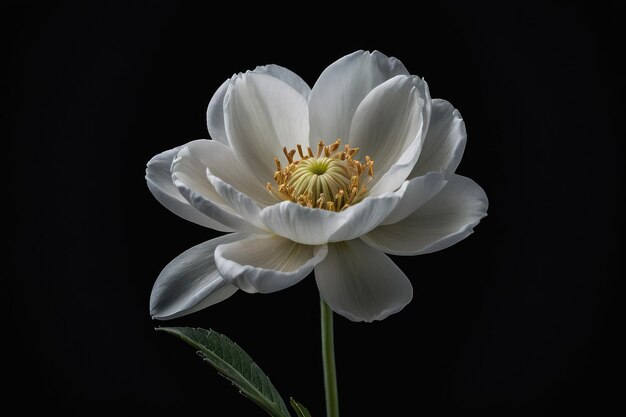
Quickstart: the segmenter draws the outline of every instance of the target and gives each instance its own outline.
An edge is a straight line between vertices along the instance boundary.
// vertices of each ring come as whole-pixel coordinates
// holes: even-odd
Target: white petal
[[[308,101],[309,97],[311,93],[311,89],[307,83],[299,76],[287,68],[273,64],[269,64],[271,65],[259,66],[252,72],[257,73],[270,75],[286,83],[297,91]]]
[[[424,105],[422,112],[424,123],[420,132],[416,138],[402,154],[398,160],[376,181],[370,192],[371,195],[377,195],[381,193],[396,190],[405,179],[410,178],[410,173],[416,163],[421,152],[424,133],[427,129],[430,116],[431,101],[427,86],[424,81]]]
[[[175,214],[187,220],[200,225],[220,231],[228,232],[233,230],[221,224],[195,209],[180,193],[172,181],[171,168],[172,162],[182,146],[164,152],[155,156],[148,162],[146,170],[146,179],[149,190],[160,203]]]
[[[363,321],[370,322],[376,320],[381,320],[399,311],[411,301],[413,292],[412,285],[402,271],[384,254],[371,248],[357,239],[328,245],[328,254],[325,260],[315,267],[315,274],[317,283],[321,296],[331,309],[353,321]]]
[[[423,176],[414,178],[403,184],[399,191],[401,195],[401,200],[394,209],[381,224],[383,225],[395,223],[405,218],[415,211],[443,189],[447,182],[442,174],[437,172],[431,172]]]
[[[371,194],[375,195],[383,192],[396,190],[407,177],[417,160],[421,147],[423,129],[430,113],[430,101],[426,85],[419,77],[400,75],[386,81],[375,88],[365,97],[357,109],[352,124],[348,141],[351,146],[360,148],[360,153],[369,156],[375,161],[374,170],[376,174],[371,184]],[[396,168],[391,176],[385,175],[394,164]],[[384,186],[375,186],[379,180],[383,180]]]
[[[314,245],[353,239],[362,235],[372,230],[383,221],[400,201],[400,194],[394,193],[389,193],[374,197],[367,197],[362,201],[340,212],[304,207],[298,204],[287,201],[267,207],[261,211],[260,216],[262,222],[273,232],[278,235],[303,244]]]
[[[233,210],[250,223],[262,230],[266,230],[266,228],[260,220],[260,207],[248,196],[234,188],[217,177],[208,173],[208,177],[209,181],[218,194],[222,197]]]
[[[360,103],[376,86],[397,75],[410,75],[403,64],[395,58],[389,58],[376,50],[372,53],[364,51],[358,51],[340,59],[332,64],[323,71],[312,90],[309,105],[311,130],[310,135],[310,145],[316,148],[318,140],[332,141],[338,138],[345,140],[349,137],[351,123],[354,115]]]
[[[217,90],[210,101],[207,111],[207,125],[211,138],[228,145],[228,140],[225,127],[224,114],[224,99],[231,79],[227,79]],[[307,83],[300,77],[288,69],[280,66],[271,64],[272,65],[259,66],[252,72],[256,73],[269,75],[281,80],[289,85],[297,91],[307,100],[310,96],[311,90]]]
[[[163,320],[171,319],[195,312],[224,300],[236,292],[237,288],[225,282],[217,271],[214,260],[214,250],[218,245],[233,242],[245,238],[246,234],[233,233],[207,241],[191,248],[184,252],[169,263],[160,274],[153,287],[150,302],[150,313],[153,318]]]
[[[228,139],[225,128],[224,119],[224,108],[223,110],[224,99],[231,79],[227,79],[216,91],[210,101],[207,110],[207,125],[209,133],[212,139],[220,142],[228,146]]]
[[[215,141],[202,140],[193,142],[188,145],[191,152],[205,163],[211,175],[216,176],[239,191],[247,195],[259,203],[263,206],[276,203],[276,201],[269,193],[266,188],[265,183],[261,183],[237,157],[231,148],[219,142]]]
[[[233,230],[252,233],[257,233],[262,231],[237,214],[221,196],[216,191],[208,180],[206,172],[209,161],[205,159],[206,154],[202,152],[194,152],[198,146],[202,146],[202,140],[192,142],[180,150],[173,162],[171,167],[173,181],[182,196],[194,207],[199,211]]]
[[[218,270],[225,280],[245,291],[251,293],[259,292],[268,293],[284,289],[297,283],[308,275],[318,263],[324,259],[327,253],[327,245],[317,246],[302,245],[280,237],[267,235],[263,236],[256,235],[244,240],[218,246],[215,252],[215,258]]]
[[[432,171],[443,171],[448,176],[453,174],[461,161],[465,147],[467,135],[464,122],[459,111],[455,109],[449,102],[439,99],[432,100],[432,111],[428,131],[423,144],[420,156],[414,168],[409,177],[413,177],[423,175],[427,172]]]
[[[429,201],[403,220],[390,225],[382,225],[360,238],[374,248],[395,255],[415,255],[429,253],[444,249],[460,241],[470,235],[474,228],[487,213],[488,203],[487,196],[480,186],[470,179],[454,174],[443,189]]]
[[[308,109],[306,101],[301,94],[281,80],[264,74],[247,73],[232,78],[224,103],[226,129],[231,147],[238,156],[262,182],[272,181],[275,168],[274,157],[282,156],[282,148],[295,149],[298,143],[306,143],[308,136]]]

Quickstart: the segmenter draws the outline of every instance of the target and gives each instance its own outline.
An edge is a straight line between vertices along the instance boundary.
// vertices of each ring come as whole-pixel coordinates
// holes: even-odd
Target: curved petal
[[[364,98],[355,112],[348,141],[351,146],[356,147],[375,161],[374,169],[376,173],[372,181],[372,194],[375,195],[383,192],[396,190],[407,177],[418,158],[421,149],[422,133],[430,113],[430,100],[426,84],[419,77],[400,75],[386,81],[375,88]],[[385,176],[393,165],[398,165],[393,176]],[[385,183],[384,187],[376,187],[376,183],[381,180]],[[399,166],[404,167],[400,174]]]
[[[487,196],[480,186],[470,179],[454,174],[443,189],[429,201],[403,220],[393,224],[380,226],[368,234],[361,237],[367,244],[378,250],[395,255],[415,255],[429,253],[444,249],[462,240],[471,234],[474,228],[487,213],[488,203]]]
[[[403,64],[395,58],[390,58],[379,52],[358,51],[341,58],[332,64],[323,71],[313,88],[309,100],[310,122],[311,127],[309,143],[314,150],[319,140],[332,141],[337,138],[345,140],[349,137],[351,123],[354,115],[361,101],[378,85],[398,75],[410,75]]]
[[[274,77],[286,83],[297,91],[308,101],[309,97],[311,93],[311,89],[307,83],[299,76],[287,68],[274,64],[255,67],[254,73],[266,74]]]
[[[442,174],[437,172],[430,172],[424,176],[413,178],[405,182],[400,189],[402,195],[401,199],[394,209],[381,224],[383,225],[395,223],[404,219],[428,201],[443,189],[447,182]]]
[[[302,245],[280,237],[267,235],[263,236],[256,235],[244,240],[218,246],[215,252],[215,258],[218,270],[226,281],[249,293],[261,292],[268,293],[284,289],[297,283],[307,276],[319,262],[323,260],[327,253],[327,245],[315,246]]]
[[[212,97],[209,103],[206,116],[207,118],[207,125],[209,133],[212,139],[220,142],[228,146],[228,138],[226,132],[224,121],[224,99],[231,79],[226,79],[216,91]]]
[[[464,122],[459,111],[454,108],[449,102],[439,99],[432,100],[432,111],[428,131],[423,144],[421,154],[410,175],[409,178],[423,175],[430,171],[444,171],[447,177],[453,174],[461,161],[465,147],[467,135]]]
[[[202,140],[192,142],[188,145],[190,151],[205,163],[210,174],[220,178],[220,179],[264,206],[276,203],[276,200],[271,197],[266,188],[265,183],[261,183],[237,157],[231,148],[217,141]]]
[[[216,140],[226,145],[229,143],[226,132],[224,116],[224,101],[231,79],[227,79],[222,84],[215,92],[210,101],[207,111],[207,124],[209,133],[212,139]],[[311,91],[311,89],[305,81],[296,74],[288,69],[278,65],[271,64],[264,66],[258,66],[252,73],[265,74],[274,77],[286,83],[297,91],[308,101]]]
[[[358,239],[328,245],[328,254],[325,260],[315,267],[315,275],[320,294],[326,303],[336,312],[353,321],[363,321],[370,322],[376,320],[381,320],[399,311],[411,301],[413,292],[412,285],[402,271],[384,254],[369,247]]]
[[[262,231],[237,214],[221,196],[216,191],[208,180],[206,171],[209,161],[205,160],[206,154],[202,152],[194,152],[198,146],[203,146],[203,140],[192,142],[180,150],[173,162],[171,170],[173,183],[178,189],[181,195],[194,207],[201,212],[233,230],[252,233],[257,233]]]
[[[182,146],[164,152],[155,156],[148,162],[146,170],[146,179],[149,190],[160,203],[170,211],[184,219],[200,225],[220,231],[229,232],[233,230],[208,217],[190,205],[180,193],[172,181],[171,168],[172,162]]]
[[[249,72],[232,78],[224,104],[226,130],[231,147],[245,165],[263,182],[271,181],[276,168],[274,158],[282,154],[282,148],[295,149],[298,143],[306,143],[308,136],[308,109],[306,101],[298,92],[284,82],[272,76]]]
[[[261,221],[274,233],[296,242],[309,245],[315,245],[352,239],[360,236],[372,230],[384,220],[400,201],[401,197],[400,193],[389,193],[374,197],[367,197],[362,201],[340,212],[305,207],[288,201],[266,207],[260,214]]]
[[[217,177],[208,173],[207,177],[209,181],[218,194],[222,197],[233,210],[250,223],[262,230],[266,229],[265,225],[259,219],[260,209],[258,206],[250,197],[234,188]]]
[[[150,300],[150,313],[153,318],[161,320],[168,320],[195,312],[224,300],[236,292],[237,288],[224,281],[217,271],[214,260],[214,250],[219,245],[233,242],[245,238],[246,234],[233,233],[210,240],[195,246],[182,253],[173,260],[162,270],[153,287]]]
[[[430,117],[430,97],[427,86],[425,92],[425,97],[424,106],[422,111],[424,123],[421,131],[415,139],[403,153],[400,157],[384,174],[381,178],[377,180],[370,192],[371,195],[377,195],[384,192],[396,190],[405,179],[409,178],[410,172],[416,163],[421,151],[424,134],[427,130]]]

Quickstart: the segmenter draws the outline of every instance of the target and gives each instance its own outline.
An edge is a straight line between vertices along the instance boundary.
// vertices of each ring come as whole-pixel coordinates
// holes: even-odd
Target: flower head
[[[472,180],[455,174],[467,141],[464,123],[459,113],[448,101],[431,98],[425,81],[408,73],[402,62],[379,53],[359,51],[339,59],[323,72],[312,90],[301,78],[284,67],[269,65],[231,77],[221,85],[209,103],[207,114],[208,129],[212,140],[198,140],[156,155],[148,164],[146,177],[150,191],[168,209],[187,220],[228,234],[189,249],[167,265],[156,281],[151,298],[151,316],[162,320],[188,314],[226,299],[238,290],[267,293],[293,286],[313,271],[322,297],[334,311],[354,321],[378,321],[402,309],[412,299],[412,286],[403,272],[384,254],[419,255],[444,249],[467,237],[487,211],[488,202],[484,191]]]

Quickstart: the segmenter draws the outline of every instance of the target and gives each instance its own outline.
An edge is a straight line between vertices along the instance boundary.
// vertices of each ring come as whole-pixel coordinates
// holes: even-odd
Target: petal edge
[[[225,282],[218,273],[214,261],[213,252],[218,245],[233,242],[244,238],[248,235],[233,233],[204,242],[189,249],[175,258],[165,266],[155,282],[150,296],[150,313],[153,318],[161,320],[167,320],[187,315],[222,301],[236,292],[237,288]]]
[[[304,245],[273,235],[255,235],[243,240],[218,246],[215,251],[215,256],[217,268],[226,281],[248,293],[269,293],[281,290],[296,284],[307,276],[319,262],[323,260],[327,253],[327,245],[315,246]]]
[[[357,239],[329,245],[328,254],[325,260],[315,267],[316,280],[321,296],[334,311],[353,321],[364,321],[368,322],[384,319],[390,315],[399,312],[411,301],[413,293],[412,285],[400,268],[387,256]]]

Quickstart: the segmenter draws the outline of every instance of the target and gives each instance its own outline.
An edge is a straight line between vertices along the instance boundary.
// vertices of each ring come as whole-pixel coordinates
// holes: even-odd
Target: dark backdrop
[[[151,286],[163,266],[185,249],[218,235],[172,215],[150,196],[144,181],[145,163],[156,153],[197,138],[206,138],[205,110],[212,93],[230,74],[273,62],[292,69],[312,85],[328,63],[357,49],[377,49],[401,59],[411,72],[427,78],[433,96],[447,99],[463,112],[470,138],[459,172],[476,180],[490,196],[489,215],[470,238],[443,252],[412,258],[394,258],[414,283],[415,298],[402,312],[376,324],[354,324],[340,317],[335,322],[341,404],[344,415],[559,415],[558,410],[592,410],[618,404],[620,360],[617,281],[624,276],[623,210],[624,184],[623,106],[624,86],[616,58],[624,52],[618,33],[625,14],[622,6],[531,5],[525,1],[486,6],[432,1],[402,6],[389,4],[354,10],[349,16],[314,3],[277,10],[233,4],[223,13],[209,2],[197,8],[169,2],[84,4],[15,2],[3,5],[3,66],[11,72],[3,81],[8,107],[2,129],[10,139],[5,221],[12,250],[9,276],[2,276],[5,297],[4,344],[12,348],[4,363],[9,398],[25,410],[42,406],[49,410],[89,416],[127,411],[143,415],[265,415],[194,355],[192,349],[172,337],[155,332],[147,310]],[[255,358],[285,396],[293,395],[311,408],[314,416],[324,415],[318,327],[318,299],[313,278],[294,287],[272,295],[237,294],[226,302],[168,324],[210,327],[231,336]]]

